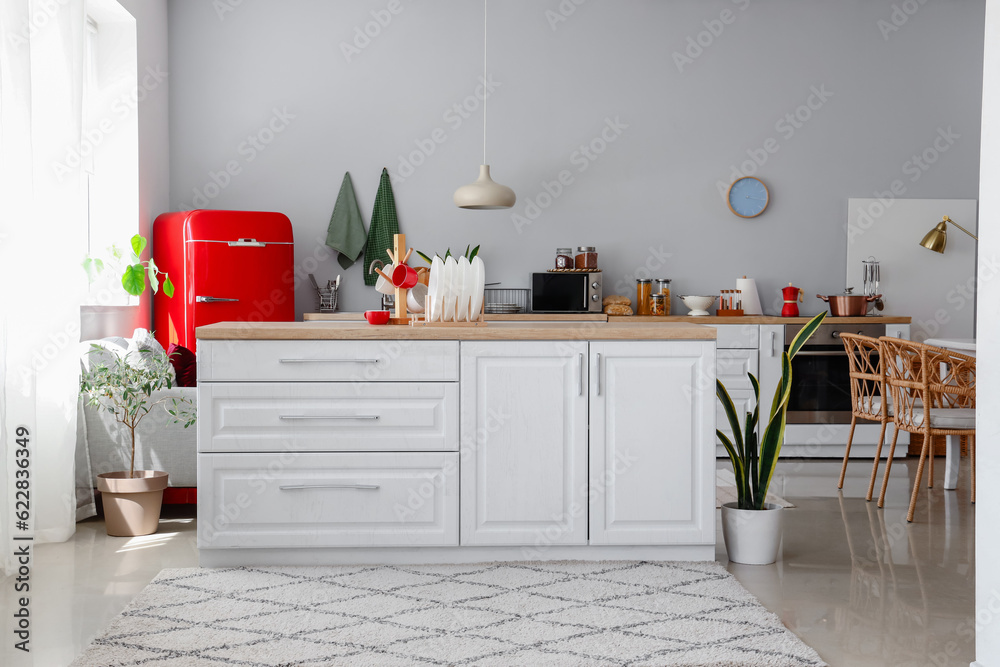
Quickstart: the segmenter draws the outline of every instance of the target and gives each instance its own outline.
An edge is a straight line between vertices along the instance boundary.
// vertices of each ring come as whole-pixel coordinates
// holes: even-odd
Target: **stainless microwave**
[[[596,271],[583,273],[565,273],[537,272],[531,274],[531,311],[538,313],[601,313],[603,308],[602,272]]]

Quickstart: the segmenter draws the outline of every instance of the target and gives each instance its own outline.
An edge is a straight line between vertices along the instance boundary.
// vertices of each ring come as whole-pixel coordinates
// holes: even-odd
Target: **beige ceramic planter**
[[[136,471],[134,477],[129,478],[129,472],[122,471],[97,475],[97,487],[102,495],[107,534],[111,536],[137,536],[151,534],[157,532],[163,492],[167,485],[168,473],[161,471]]]

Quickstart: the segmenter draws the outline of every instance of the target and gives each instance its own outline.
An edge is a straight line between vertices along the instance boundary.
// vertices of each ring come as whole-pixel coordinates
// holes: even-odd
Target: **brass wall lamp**
[[[927,233],[920,242],[921,246],[938,253],[943,253],[946,247],[947,241],[947,223],[950,223],[977,241],[978,237],[956,223],[948,217],[949,216],[944,215],[942,221],[936,225],[936,227]]]

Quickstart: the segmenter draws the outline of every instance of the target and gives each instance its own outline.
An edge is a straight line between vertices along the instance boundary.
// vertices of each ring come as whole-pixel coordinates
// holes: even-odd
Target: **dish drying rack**
[[[516,314],[529,312],[530,290],[525,288],[486,288],[484,292],[484,314]]]

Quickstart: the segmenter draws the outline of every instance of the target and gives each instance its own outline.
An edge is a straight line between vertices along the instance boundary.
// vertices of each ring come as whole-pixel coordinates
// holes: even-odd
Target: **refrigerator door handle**
[[[238,302],[240,299],[230,298],[226,298],[210,296],[196,296],[196,302],[201,303],[209,303],[232,302]]]
[[[239,239],[236,241],[231,241],[227,243],[231,247],[265,247],[267,243],[259,242],[253,238],[245,238],[243,239]]]

